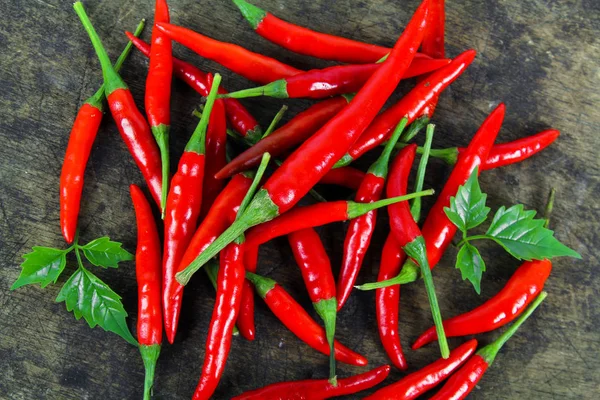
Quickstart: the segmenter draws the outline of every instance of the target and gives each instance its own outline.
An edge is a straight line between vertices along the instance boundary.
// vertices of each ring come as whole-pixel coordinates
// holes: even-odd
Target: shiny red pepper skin
[[[201,220],[207,214],[219,193],[223,190],[226,182],[224,180],[215,178],[215,174],[227,164],[226,155],[227,127],[225,108],[223,100],[217,99],[213,106],[206,135],[206,162],[203,186],[203,192],[202,207],[200,215]]]
[[[532,261],[523,263],[515,272],[501,291],[485,303],[470,311],[444,321],[445,333],[449,337],[472,335],[494,330],[516,319],[538,295],[542,290],[546,281],[552,271],[552,263],[548,260]],[[437,339],[435,328],[431,328],[422,334],[411,347],[415,350]]]
[[[389,374],[390,368],[387,364],[367,372],[347,378],[337,379],[337,386],[333,386],[327,379],[317,380],[308,380],[277,383],[236,396],[231,400],[262,400],[267,399],[276,400],[319,400],[334,397],[353,394],[366,390],[377,385],[385,380]]]
[[[260,127],[257,121],[241,103],[235,99],[225,99],[226,113],[229,121],[235,130],[243,136],[251,135],[256,132],[260,132]],[[208,96],[210,88],[207,83],[207,74],[194,66],[186,62],[173,57],[173,71],[176,77],[182,80],[197,92],[203,96]],[[133,36],[130,32],[126,32],[127,37],[131,40],[136,48],[148,58],[150,54],[150,45],[140,39]],[[226,90],[220,87],[219,94],[227,94]]]
[[[479,355],[475,355],[458,371],[454,374],[442,388],[429,400],[460,400],[466,398],[483,376],[490,365]]]
[[[267,152],[273,157],[278,157],[284,152],[305,141],[346,106],[348,105],[348,100],[342,96],[331,98],[315,104],[298,114],[287,123],[276,130],[273,133],[262,139],[239,155],[230,162],[216,174],[216,178],[222,179],[232,176],[236,173],[258,166],[264,153]]]
[[[399,381],[383,388],[364,399],[366,400],[411,400],[432,389],[449,376],[466,361],[475,352],[477,345],[477,341],[472,339],[452,351],[448,359],[441,358],[433,363],[405,377]]]
[[[348,188],[354,190],[358,190],[366,174],[364,172],[352,167],[340,167],[342,168],[331,169],[319,182],[319,184],[325,184],[336,185]]]
[[[445,0],[432,0],[430,7],[430,12],[428,22],[428,26],[422,45],[421,51],[425,54],[436,59],[441,59],[445,57],[444,41],[445,29]]]
[[[242,303],[238,317],[237,324],[241,336],[250,341],[254,340],[256,331],[255,327],[254,316],[255,303],[254,298],[254,289],[252,284],[246,279],[242,293]],[[246,271],[255,273],[257,269],[258,255],[258,246],[249,247],[246,244],[244,256],[244,264]]]
[[[243,262],[243,244],[232,243],[223,250],[220,257],[220,266],[217,281],[217,296],[209,328],[206,344],[204,363],[201,376],[192,400],[208,400],[214,392],[222,376],[231,346],[234,325],[240,308],[242,288],[244,283],[245,273]]]
[[[187,47],[201,56],[214,61],[238,74],[250,80],[263,84],[271,82],[278,79],[296,75],[302,71],[278,61],[272,58],[248,51],[240,46],[215,40],[195,32],[186,28],[166,23],[157,23],[156,27],[172,39]]]
[[[83,187],[85,170],[94,141],[103,117],[103,111],[96,106],[86,102],[79,110],[70,133],[69,140],[62,167],[60,181],[60,223],[63,236],[67,243],[72,243],[75,237]]]

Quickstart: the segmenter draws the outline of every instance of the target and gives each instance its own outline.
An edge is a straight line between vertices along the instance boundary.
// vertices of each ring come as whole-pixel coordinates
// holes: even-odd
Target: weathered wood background
[[[472,67],[442,95],[434,121],[437,125],[434,147],[466,144],[483,119],[501,100],[507,104],[507,118],[499,139],[506,142],[553,126],[563,132],[557,144],[525,163],[485,173],[480,180],[493,208],[520,202],[533,209],[541,209],[551,186],[559,189],[552,225],[559,239],[582,254],[583,260],[557,259],[547,286],[549,297],[536,314],[506,346],[472,395],[472,399],[600,399],[600,319],[599,228],[600,64],[600,3],[596,0],[527,0],[515,1],[449,0],[447,6],[447,52],[451,57],[470,47],[480,52]],[[64,246],[59,230],[58,192],[59,172],[72,121],[81,102],[95,91],[101,80],[98,64],[87,37],[67,0],[0,0],[0,265],[0,399],[141,399],[144,371],[138,351],[113,334],[89,328],[53,301],[66,277],[42,291],[38,286],[7,291],[18,275],[21,258],[33,245]],[[223,399],[273,382],[326,376],[328,359],[301,343],[278,322],[258,298],[256,318],[258,334],[254,343],[235,338],[229,364],[214,398]],[[134,253],[136,240],[133,212],[127,188],[130,183],[143,183],[110,118],[106,117],[95,145],[87,173],[80,224],[83,241],[107,234]],[[257,4],[286,19],[321,31],[392,46],[418,1],[365,0],[256,0]],[[155,392],[156,399],[185,399],[191,396],[199,375],[214,292],[204,275],[199,273],[187,290],[179,337],[173,346],[164,345],[158,368]],[[327,64],[284,51],[255,35],[229,1],[170,0],[173,21],[221,40],[235,42],[303,69]],[[495,246],[483,246],[488,265],[479,297],[451,265],[455,252],[452,248],[434,273],[444,316],[451,316],[469,310],[497,292],[520,264]],[[337,336],[342,342],[368,356],[372,368],[388,362],[377,337],[373,293],[354,293],[339,317]],[[114,58],[125,44],[123,30],[132,30],[142,16],[152,20],[153,0],[88,0],[86,8]],[[277,240],[262,249],[259,271],[280,281],[308,310],[312,309],[286,241]],[[431,323],[424,288],[415,284],[403,288],[400,331],[405,348]],[[202,99],[179,81],[174,84],[172,145],[174,166],[196,122],[190,112]],[[133,263],[126,263],[117,270],[92,270],[122,295],[132,329],[136,320],[136,288]],[[135,51],[122,72],[138,103],[142,106],[147,60]],[[206,70],[223,72],[225,86],[231,90],[248,87],[250,83],[176,45],[174,53]],[[344,225],[337,224],[320,229],[337,274],[340,264]],[[381,223],[359,281],[374,280],[385,231]],[[282,103],[271,99],[246,102],[265,126]],[[412,371],[439,357],[434,345],[416,352],[406,351]],[[434,160],[426,184],[439,190],[449,169]],[[367,370],[340,365],[339,376],[347,376]],[[293,100],[286,120],[309,103]],[[481,343],[489,343],[499,332],[479,336]],[[405,375],[394,369],[387,384]],[[350,193],[329,191],[329,197],[346,197]],[[411,86],[405,82],[396,96]],[[451,339],[452,347],[465,339]]]

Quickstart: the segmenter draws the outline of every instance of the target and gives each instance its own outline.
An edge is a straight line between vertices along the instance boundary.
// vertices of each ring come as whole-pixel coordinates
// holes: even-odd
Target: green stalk
[[[365,214],[371,211],[393,204],[403,201],[411,200],[418,197],[425,196],[433,195],[435,191],[432,188],[427,190],[423,191],[390,198],[384,199],[370,203],[358,203],[350,201],[348,203],[347,219],[353,219]]]
[[[283,105],[281,108],[274,117],[269,126],[261,138],[262,139],[270,135],[275,129],[281,120],[288,109],[288,105]]]
[[[217,290],[217,281],[219,266],[216,260],[213,260],[205,265],[204,269],[214,289]],[[232,331],[233,336],[239,336],[239,330],[236,325],[234,325]]]
[[[254,285],[257,292],[263,299],[266,297],[267,293],[273,289],[277,283],[273,280],[269,278],[258,275],[247,271],[246,274],[246,278]]]
[[[156,365],[160,352],[161,345],[157,344],[152,345],[140,345],[139,347],[145,369],[144,391],[143,400],[150,400],[152,396],[152,391],[154,380],[155,371]]]
[[[431,124],[427,126],[426,135],[426,140],[422,157],[421,157],[417,173],[416,185],[414,191],[420,191],[423,187],[426,169],[429,159],[430,152],[434,133],[435,125]],[[418,223],[421,213],[422,202],[421,198],[417,198],[413,200],[411,207],[411,213],[414,220]]]
[[[240,10],[245,19],[247,20],[254,30],[256,30],[258,26],[266,16],[267,12],[243,0],[233,0],[233,2]]]
[[[159,149],[161,159],[162,173],[161,202],[161,219],[164,219],[166,210],[166,204],[169,186],[170,170],[169,140],[170,132],[170,126],[163,124],[152,126],[151,130]]]
[[[415,137],[429,122],[429,117],[425,115],[414,121],[411,125],[409,129],[401,138],[400,142],[407,143]]]
[[[405,284],[415,282],[419,278],[420,274],[420,268],[413,261],[409,259],[405,264],[398,275],[390,279],[378,282],[373,282],[355,286],[355,288],[365,291],[373,290],[387,287],[397,285]]]
[[[324,321],[326,336],[330,349],[330,366],[329,381],[333,386],[337,386],[335,350],[334,345],[336,324],[337,306],[336,296],[331,298],[312,303],[317,313],[322,319]]]
[[[451,166],[456,164],[459,152],[457,147],[450,147],[452,148],[438,149],[430,149],[430,156],[436,158],[443,160],[447,164]],[[401,142],[396,144],[395,149],[401,149],[409,145],[408,143],[403,143]],[[417,147],[417,154],[423,155],[425,150],[423,147]]]
[[[244,212],[248,206],[248,205],[254,196],[270,160],[270,155],[267,151],[262,157],[261,162],[255,174],[254,178],[248,191],[242,201],[238,210],[235,221],[237,221]]]
[[[385,178],[387,176],[390,157],[395,145],[399,139],[403,132],[408,122],[408,118],[404,117],[398,124],[395,129],[390,139],[386,144],[383,151],[380,156],[373,165],[369,168],[368,173],[381,178]]]
[[[549,227],[550,220],[550,216],[553,210],[554,201],[555,199],[556,189],[552,188],[549,194],[545,209],[544,218],[546,221],[544,225],[545,229]]]
[[[218,88],[222,79],[220,74],[214,74],[213,82],[206,104],[202,113],[202,116],[197,126],[189,140],[185,148],[185,152],[194,152],[198,154],[205,154],[205,136],[213,106],[217,96]]]
[[[285,79],[280,79],[269,83],[269,84],[257,87],[245,89],[234,92],[219,95],[220,98],[233,98],[237,99],[248,98],[263,96],[282,99],[285,98],[289,98],[287,90],[287,83]]]

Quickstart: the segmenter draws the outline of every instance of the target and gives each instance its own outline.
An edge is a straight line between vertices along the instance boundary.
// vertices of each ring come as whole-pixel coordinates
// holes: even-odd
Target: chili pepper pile
[[[203,363],[198,363],[199,380],[193,399],[211,399],[223,374],[233,340],[253,340],[257,334],[254,324],[254,290],[284,326],[309,347],[330,357],[328,378],[276,383],[239,395],[236,399],[318,399],[355,394],[385,382],[392,367],[385,365],[348,377],[337,377],[336,361],[363,368],[368,359],[335,339],[336,319],[355,289],[375,290],[376,329],[392,366],[404,371],[413,367],[404,353],[399,332],[400,286],[423,279],[434,323],[412,346],[413,351],[437,340],[441,359],[373,392],[368,399],[414,399],[448,379],[433,399],[462,399],[475,387],[502,347],[545,298],[544,285],[552,270],[551,257],[579,255],[558,242],[547,227],[554,197],[551,192],[545,220],[533,219],[535,213],[519,206],[499,208],[486,235],[467,236],[466,232],[484,222],[489,212],[477,180],[479,172],[524,161],[553,143],[560,134],[554,128],[511,142],[494,145],[506,112],[504,104],[498,105],[483,122],[466,147],[433,148],[435,110],[442,93],[475,61],[476,51],[471,49],[446,59],[444,0],[422,0],[391,49],[322,33],[287,22],[243,0],[232,0],[254,31],[267,40],[295,53],[346,64],[305,71],[233,44],[221,42],[172,22],[167,0],[156,0],[150,44],[139,38],[144,24],[139,25],[114,67],[81,2],[73,5],[98,57],[104,84],[80,109],[72,129],[60,177],[60,228],[65,240],[75,250],[80,263],[77,229],[85,168],[103,115],[104,99],[164,221],[157,221],[142,189],[131,183],[130,190],[137,226],[136,273],[139,297],[137,340],[146,372],[144,399],[152,398],[152,387],[160,387],[160,375],[154,383],[164,330],[168,343],[176,342],[184,288],[194,273],[203,267],[216,288],[216,302],[210,319]],[[436,294],[432,269],[439,263],[458,229],[463,233],[456,265],[477,290],[486,265],[471,240],[492,239],[523,263],[500,292],[468,313],[445,319]],[[278,236],[286,236],[320,324],[283,287],[261,272],[258,248]],[[170,170],[171,81],[173,74],[207,99],[203,105],[189,107],[199,121],[172,176]],[[320,100],[278,127],[285,105],[265,132],[242,103],[263,95],[281,99],[307,98]],[[118,73],[133,45],[149,59],[145,93],[145,115],[138,109],[127,86]],[[205,72],[173,56],[177,43],[259,85],[232,93],[224,89],[218,71]],[[452,171],[421,225],[421,197],[435,194],[423,184],[430,157],[444,160]],[[339,274],[314,227],[348,220]],[[377,281],[355,286],[376,228],[388,232],[381,256]],[[474,338],[450,350],[446,337],[469,336],[498,329],[516,320],[495,342],[478,350]],[[317,192],[323,183],[353,191],[353,201],[327,200]],[[53,281],[24,263],[22,275],[12,288],[31,283]],[[400,81],[416,77],[413,88],[390,107],[383,108]],[[366,172],[348,164],[381,147],[382,151]],[[117,327],[102,321],[97,324],[135,342],[124,322]],[[409,190],[409,177],[420,155],[413,192]],[[425,144],[419,148],[412,140],[425,131]],[[384,224],[378,216],[386,206],[389,219]],[[315,204],[298,206],[301,199]],[[113,299],[120,307],[120,297],[114,293]],[[248,147],[236,155],[241,143]]]

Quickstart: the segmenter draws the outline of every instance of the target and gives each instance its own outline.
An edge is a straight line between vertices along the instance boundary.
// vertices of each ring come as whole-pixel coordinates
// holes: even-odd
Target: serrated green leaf
[[[537,260],[548,259],[559,256],[568,256],[582,258],[579,254],[558,241],[554,236],[554,232],[544,227],[545,219],[534,219],[536,212],[529,210],[524,210],[523,205],[519,204],[506,209],[503,205],[495,214],[491,224],[486,233],[486,236],[494,240],[501,245],[512,255],[516,258],[522,260]]]
[[[80,267],[75,272],[63,286],[56,299],[57,302],[65,301],[67,310],[73,312],[77,320],[83,317],[91,328],[97,325],[108,331],[118,334],[128,342],[137,346],[138,344],[127,326],[126,321],[127,314],[121,301],[121,297],[117,294],[107,285],[89,271]]]
[[[46,287],[49,283],[55,283],[63,271],[66,265],[66,255],[69,250],[62,250],[48,247],[34,246],[31,253],[23,255],[24,261],[21,265],[22,270],[19,277],[12,286],[11,290],[30,284],[39,283],[42,288]]]
[[[457,256],[455,267],[461,271],[462,278],[463,280],[468,279],[473,285],[477,293],[480,294],[480,284],[483,273],[486,270],[485,263],[477,249],[469,243],[465,243],[461,248]]]
[[[118,268],[118,263],[122,261],[129,261],[134,259],[133,255],[121,247],[121,243],[112,241],[107,237],[101,237],[90,242],[84,246],[81,247],[85,256],[93,265],[107,268],[109,267],[114,268]]]
[[[485,221],[490,211],[486,204],[487,195],[482,192],[478,180],[478,167],[471,174],[471,175],[465,184],[460,186],[455,197],[450,197],[450,207],[445,207],[444,210],[449,219],[463,232],[476,227]]]

